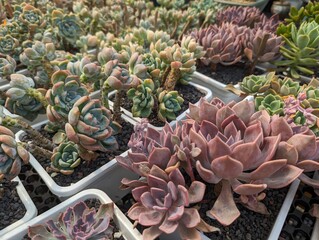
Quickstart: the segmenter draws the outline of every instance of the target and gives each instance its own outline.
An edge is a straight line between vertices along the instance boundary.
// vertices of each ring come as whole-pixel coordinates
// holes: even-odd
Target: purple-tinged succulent
[[[202,62],[206,65],[212,64],[216,64],[220,63],[224,65],[230,65],[235,63],[241,60],[243,48],[243,37],[248,29],[245,27],[240,27],[236,25],[229,23],[225,23],[220,26],[212,25],[208,28],[193,32],[192,34],[196,39],[200,46],[201,45],[206,52],[206,54],[201,58]]]
[[[203,198],[205,190],[205,184],[194,180],[189,188],[186,186],[184,178],[179,169],[175,168],[168,173],[155,165],[151,169],[144,168],[145,173],[147,174],[146,179],[142,180],[128,181],[123,178],[122,183],[128,187],[133,187],[132,194],[134,198],[137,202],[128,210],[128,215],[131,219],[144,226],[149,227],[143,231],[143,239],[155,239],[163,233],[169,234],[177,231],[182,239],[201,239],[199,231],[208,232],[219,230],[209,225],[202,220],[196,208],[189,207],[189,205],[200,202]]]
[[[28,235],[32,240],[41,239],[51,240],[58,239],[72,239],[76,240],[85,239],[89,240],[100,239],[113,239],[113,228],[110,224],[110,220],[113,218],[114,208],[113,203],[101,204],[97,212],[95,208],[89,208],[84,202],[80,202],[72,207],[67,208],[65,212],[61,213],[56,221],[52,220],[47,221],[45,225],[37,225],[29,227],[28,231]]]
[[[189,130],[189,137],[192,143],[197,147],[201,149],[201,153],[195,158],[196,162],[196,168],[199,174],[206,182],[222,185],[222,190],[212,209],[208,213],[224,225],[230,225],[240,214],[234,201],[232,191],[240,195],[240,199],[243,204],[250,209],[262,213],[267,213],[266,206],[260,202],[266,195],[261,192],[267,188],[281,188],[287,186],[301,174],[302,170],[299,168],[290,164],[288,160],[284,155],[279,158],[275,158],[276,152],[280,145],[282,136],[278,134],[272,134],[276,129],[289,124],[285,120],[272,123],[269,115],[266,111],[254,112],[254,102],[244,101],[235,104],[231,103],[226,105],[219,101],[221,100],[215,99],[210,104],[205,100],[201,100],[198,106],[190,104],[190,110],[188,123],[193,125]],[[227,211],[220,211],[220,209],[227,209]]]
[[[26,164],[29,162],[29,153],[20,145],[15,141],[15,136],[13,132],[9,129],[3,126],[0,126],[0,182],[4,178],[11,180],[19,174],[21,169],[22,162]]]

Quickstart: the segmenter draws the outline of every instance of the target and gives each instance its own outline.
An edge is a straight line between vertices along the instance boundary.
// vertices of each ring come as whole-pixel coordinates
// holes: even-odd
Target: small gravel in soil
[[[217,67],[217,71],[213,72],[211,68],[206,66],[205,67],[202,63],[198,68],[197,66],[197,71],[224,84],[237,84],[237,83],[242,81],[245,76],[247,75],[247,71],[244,63],[237,63],[237,64],[226,66],[219,64]],[[255,75],[259,75],[265,73],[259,69],[256,68],[254,72]]]
[[[288,191],[288,187],[281,189],[277,190],[271,189],[265,191],[266,195],[265,199],[262,201],[266,206],[270,214],[268,215],[263,215],[249,210],[240,204],[236,204],[241,214],[239,218],[234,221],[230,226],[225,227],[220,224],[216,221],[206,216],[206,211],[210,210],[213,206],[214,201],[216,197],[213,190],[209,191],[206,191],[203,201],[208,200],[214,200],[207,203],[202,203],[200,213],[201,217],[209,224],[216,227],[220,228],[221,233],[205,233],[205,235],[211,239],[218,240],[227,240],[231,239],[242,240],[266,240],[271,230],[282,205],[286,195]],[[208,185],[206,189],[214,189],[214,187]]]
[[[10,186],[9,188],[5,188],[3,192],[0,194],[2,194],[2,198],[0,198],[1,205],[0,212],[0,230],[1,230],[21,219],[22,219],[26,212],[26,208],[24,206],[17,193],[15,186]],[[17,184],[12,184],[15,185]]]
[[[119,149],[117,151],[113,151],[108,153],[98,152],[100,153],[97,159],[89,164],[84,160],[79,166],[75,168],[74,174],[68,175],[58,174],[53,178],[56,183],[61,186],[69,186],[72,184],[77,182],[88,175],[114,158],[114,157],[119,155],[128,149],[127,144],[133,131],[133,125],[127,122],[123,122],[122,127],[122,132],[116,135],[117,140],[119,145]],[[39,162],[42,166],[45,169],[50,166],[50,159],[47,159],[42,156],[34,156]],[[51,136],[42,128],[40,131],[43,135],[51,139],[52,135]],[[32,140],[28,135],[24,135],[22,140],[27,142]]]
[[[187,110],[189,107],[189,103],[196,103],[201,99],[199,98],[204,97],[204,94],[191,85],[182,85],[178,84],[180,85],[176,85],[175,90],[179,92],[182,98],[183,96],[184,101],[181,107],[180,114]],[[154,112],[148,117],[149,123],[153,125],[154,126],[160,127],[164,126],[165,123],[161,121],[157,118],[157,113]],[[127,99],[126,96],[121,100],[121,107],[131,112],[132,105],[132,101]],[[114,96],[111,96],[110,99],[112,101],[114,100]]]

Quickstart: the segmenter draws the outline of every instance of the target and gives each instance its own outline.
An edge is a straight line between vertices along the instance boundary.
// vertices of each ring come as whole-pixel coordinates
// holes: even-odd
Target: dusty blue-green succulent
[[[81,84],[78,76],[72,75],[69,71],[63,70],[55,72],[52,76],[51,81],[53,85],[52,88],[47,91],[46,96],[49,105],[47,107],[47,113],[48,119],[53,122],[67,121],[68,115],[74,104],[77,100],[83,96],[88,95],[88,90]]]
[[[81,21],[80,20],[76,15],[72,14],[67,15],[58,10],[54,10],[52,13],[52,19],[54,26],[56,26],[58,30],[58,34],[61,38],[65,39],[70,43],[75,44],[76,40],[82,35]]]
[[[144,118],[149,116],[152,112],[153,107],[155,102],[153,93],[155,89],[155,87],[154,82],[150,79],[145,79],[141,84],[136,87],[138,88],[133,88],[127,91],[127,97],[133,101],[132,112],[133,116],[137,117],[141,117]]]
[[[59,172],[65,175],[69,175],[73,173],[75,168],[81,163],[80,152],[80,151],[77,145],[71,141],[66,141],[68,142],[62,142],[58,147],[54,149],[53,154],[51,158],[51,169],[55,171],[55,172]]]
[[[118,144],[114,135],[120,130],[120,126],[115,122],[111,120],[112,116],[110,111],[101,105],[101,101],[98,99],[92,99],[88,96],[83,96],[76,101],[72,108],[69,112],[68,117],[68,122],[65,126],[65,131],[69,140],[75,142],[81,147],[89,151],[93,151],[94,152],[99,150],[104,152],[116,150],[118,148]]]
[[[11,55],[15,54],[17,49],[19,45],[19,41],[11,36],[10,35],[6,35],[4,36],[0,36],[0,53],[4,55]]]
[[[0,58],[0,77],[4,78],[8,78],[9,76],[15,72],[16,66],[16,62],[13,58],[8,55],[4,58],[5,57]]]
[[[28,120],[33,121],[37,117],[39,113],[44,113],[47,103],[44,97],[46,90],[44,89],[35,89],[34,87],[35,85],[32,79],[21,74],[11,74],[10,89],[7,90],[6,94],[7,98],[5,106],[9,111],[15,114],[22,116]]]
[[[283,113],[284,102],[280,96],[278,95],[269,94],[265,96],[257,96],[255,99],[256,110],[265,110],[271,115],[276,115],[274,114],[282,115]]]
[[[179,95],[177,91],[169,91],[163,90],[165,91],[160,92],[158,96],[159,107],[158,111],[158,115],[159,119],[165,122],[165,121],[170,120],[175,120],[178,113],[181,109],[181,104],[183,103],[184,99]]]
[[[55,51],[55,47],[53,43],[49,43],[45,44],[39,41],[36,41],[32,46],[32,48],[26,48],[20,56],[20,61],[29,68],[32,69],[36,67],[43,66],[44,63],[48,64],[48,63],[56,58]]]

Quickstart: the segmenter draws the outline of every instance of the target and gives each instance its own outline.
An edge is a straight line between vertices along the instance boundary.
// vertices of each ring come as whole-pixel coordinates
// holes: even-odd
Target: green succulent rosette
[[[158,112],[158,116],[160,120],[164,121],[171,120],[175,120],[178,113],[181,109],[181,104],[183,103],[184,99],[180,97],[177,91],[169,91],[163,90],[165,91],[160,92],[158,96],[159,107]]]
[[[155,101],[154,100],[153,92],[155,88],[154,82],[150,79],[146,79],[139,85],[135,88],[129,89],[127,92],[127,97],[133,101],[132,112],[133,116],[135,117],[139,117],[146,118],[152,113],[152,109],[154,106]]]
[[[255,99],[256,110],[265,110],[271,115],[276,115],[274,114],[282,115],[283,113],[284,102],[280,96],[278,95],[269,94],[265,96],[257,96]]]
[[[74,172],[74,168],[78,166],[81,162],[81,160],[78,146],[74,143],[70,141],[66,142],[62,142],[56,149],[55,147],[53,154],[51,158],[51,167],[54,171],[59,172],[65,175],[69,175],[73,173]]]
[[[4,55],[13,55],[16,51],[16,49],[19,45],[19,41],[11,36],[9,35],[5,35],[7,36],[0,37],[0,53]]]

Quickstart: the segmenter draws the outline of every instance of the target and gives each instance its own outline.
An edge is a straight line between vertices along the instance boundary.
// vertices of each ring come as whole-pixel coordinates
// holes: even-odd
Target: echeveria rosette
[[[0,53],[4,55],[11,55],[15,54],[17,49],[19,45],[19,41],[11,36],[10,35],[6,35],[4,36],[0,36]]]
[[[159,93],[158,98],[159,107],[158,110],[158,116],[161,121],[174,120],[176,119],[176,116],[181,109],[181,105],[184,101],[184,99],[179,95],[177,91],[168,91],[164,90]]]
[[[16,62],[13,58],[8,55],[5,58],[3,57],[0,58],[0,77],[6,78],[8,77],[15,72],[16,66]]]
[[[62,142],[58,147],[54,149],[53,154],[51,158],[51,169],[57,172],[59,172],[65,175],[69,175],[73,173],[74,172],[74,168],[78,166],[81,162],[80,154],[78,146],[74,143],[70,141],[66,142]]]
[[[297,97],[298,93],[303,90],[303,88],[298,81],[294,81],[294,80],[288,77],[283,77],[285,78],[277,78],[277,80],[276,81],[272,81],[271,85],[271,89],[281,96],[285,96],[292,95],[296,97]]]
[[[76,15],[72,14],[66,15],[62,13],[62,12],[58,10],[54,10],[52,13],[52,20],[55,26],[57,26],[59,36],[66,39],[67,41],[71,43],[75,43],[77,39],[81,36],[82,32],[81,25],[80,27],[81,21]]]
[[[145,181],[141,180],[128,182],[124,180],[122,183],[129,187],[133,186],[132,194],[136,202],[128,211],[128,216],[137,223],[147,227],[143,232],[143,239],[155,239],[163,233],[169,234],[177,231],[182,239],[201,239],[199,231],[208,232],[219,230],[210,226],[201,219],[197,209],[188,206],[192,204],[200,202],[203,198],[205,190],[205,184],[194,180],[189,188],[186,186],[184,178],[180,171],[177,169],[172,170],[169,174],[157,166],[153,166],[149,171]]]
[[[10,89],[7,90],[6,94],[7,98],[5,106],[9,111],[15,114],[22,116],[28,120],[32,121],[41,113],[45,113],[45,101],[42,102],[38,99],[44,99],[44,96],[47,90],[43,89],[34,89],[35,84],[32,79],[21,74],[11,74]]]
[[[143,121],[134,127],[135,132],[131,136],[130,140],[128,144],[131,150],[126,157],[117,156],[116,159],[120,165],[136,173],[141,176],[146,176],[146,174],[140,166],[145,166],[152,169],[153,164],[168,172],[177,167],[183,168],[193,182],[195,178],[193,170],[194,162],[194,157],[196,157],[200,154],[201,150],[191,143],[187,130],[188,128],[188,124],[176,124],[174,130],[167,122],[161,131],[158,131],[150,127],[147,127],[147,123],[144,118]]]
[[[35,31],[37,27],[38,28],[42,29],[45,25],[45,23],[42,12],[38,9],[31,5],[27,4],[26,3],[22,9],[22,12],[19,17],[19,21],[20,19],[24,25],[25,23],[29,28],[31,31]]]
[[[77,100],[83,96],[88,95],[88,91],[80,82],[79,77],[75,75],[71,75],[70,71],[64,70],[59,70],[52,75],[51,81],[53,85],[51,89],[48,90],[46,94],[46,98],[49,104],[47,107],[47,113],[48,119],[52,122],[66,121],[68,119],[68,115],[73,106]]]
[[[113,135],[119,131],[120,127],[117,123],[111,121],[112,116],[110,111],[101,105],[100,99],[92,99],[88,96],[83,96],[74,103],[73,107],[70,111],[68,117],[68,122],[65,126],[65,131],[69,140],[79,145],[83,148],[93,152],[98,150],[104,152],[115,150],[118,148],[118,143]]]
[[[222,184],[222,189],[213,207],[208,213],[224,225],[229,225],[239,217],[240,213],[236,206],[233,196],[233,191],[240,195],[241,202],[248,208],[252,210],[263,214],[268,213],[265,205],[259,201],[266,196],[262,192],[267,188],[281,188],[287,186],[301,174],[302,170],[290,164],[288,158],[284,156],[279,157],[275,156],[277,149],[280,147],[281,135],[271,134],[277,127],[281,127],[281,122],[271,125],[271,116],[265,111],[255,112],[254,102],[244,101],[237,103],[224,104],[217,99],[212,99],[214,100],[210,103],[203,99],[198,106],[191,104],[188,122],[194,124],[189,130],[189,136],[192,143],[197,147],[201,149],[201,153],[195,158],[197,171],[204,181],[215,184]],[[224,208],[224,212],[219,210]]]
[[[9,129],[3,126],[0,126],[0,183],[3,178],[10,180],[17,176],[20,172],[22,163],[27,164],[29,161],[29,153],[20,145],[15,141],[15,134]]]
[[[306,107],[311,107],[315,109],[318,109],[319,107],[319,89],[314,87],[307,87],[304,91],[306,95],[306,99],[304,99],[303,104]],[[315,114],[319,116],[319,114],[317,113]]]
[[[127,97],[133,101],[132,112],[133,116],[136,117],[148,117],[151,113],[155,102],[153,92],[155,88],[154,82],[150,79],[146,79],[140,84],[135,88],[132,88],[127,91]]]
[[[241,83],[239,83],[240,85],[240,89],[246,93],[247,94],[253,94],[262,93],[269,89],[271,82],[275,76],[275,72],[271,72],[266,75],[251,75],[244,77]]]
[[[284,102],[282,98],[278,95],[269,94],[265,96],[258,96],[255,98],[256,110],[266,110],[270,115],[274,115],[276,114],[281,115],[283,114],[283,110]]]
[[[52,220],[47,221],[45,225],[38,225],[30,226],[28,230],[28,236],[32,239],[45,239],[49,240],[60,239],[103,239],[113,239],[113,228],[110,224],[110,222],[113,217],[114,211],[114,207],[113,203],[101,204],[98,211],[94,208],[89,208],[84,202],[80,202],[72,206],[67,208],[64,212],[60,213],[56,221]]]

